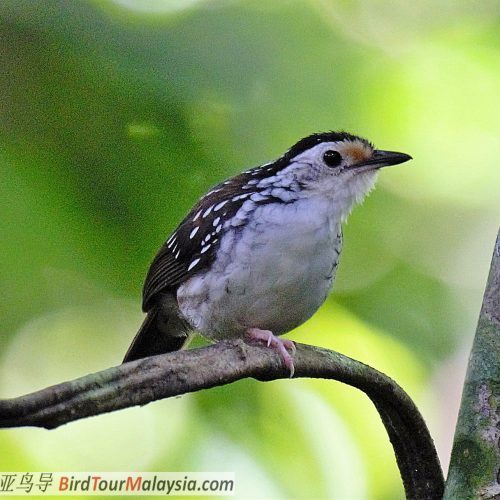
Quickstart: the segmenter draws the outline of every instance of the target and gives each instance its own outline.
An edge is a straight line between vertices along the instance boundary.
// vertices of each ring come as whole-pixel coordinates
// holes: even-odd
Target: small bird
[[[311,317],[326,299],[334,281],[342,244],[342,224],[355,204],[360,202],[373,187],[380,167],[404,163],[412,158],[407,154],[377,149],[366,139],[344,132],[325,132],[313,134],[300,140],[276,160],[245,171],[217,185],[199,200],[161,248],[151,264],[143,289],[143,310],[148,314],[124,357],[126,362],[183,348],[196,330],[211,341],[240,337],[252,341],[263,342],[276,351],[292,377],[294,372],[293,356],[295,349],[294,342],[278,337],[299,326]]]

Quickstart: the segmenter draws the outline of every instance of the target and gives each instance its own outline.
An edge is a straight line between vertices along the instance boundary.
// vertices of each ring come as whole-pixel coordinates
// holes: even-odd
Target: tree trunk
[[[469,362],[455,435],[444,499],[460,499],[479,498],[483,499],[500,498],[500,232],[498,234],[488,280]]]

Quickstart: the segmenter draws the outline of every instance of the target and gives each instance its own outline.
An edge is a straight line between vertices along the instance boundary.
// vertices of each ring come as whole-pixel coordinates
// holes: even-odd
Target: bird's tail
[[[184,347],[190,339],[188,332],[189,330],[187,323],[176,314],[175,308],[173,310],[163,301],[150,310],[133,340],[123,359],[123,363],[159,354],[175,351]]]

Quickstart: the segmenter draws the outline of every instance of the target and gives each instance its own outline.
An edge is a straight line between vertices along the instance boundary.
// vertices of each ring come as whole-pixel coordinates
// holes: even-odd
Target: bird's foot
[[[284,364],[290,371],[290,378],[293,377],[295,369],[294,370],[293,356],[297,350],[293,341],[286,339],[282,339],[276,336],[270,330],[262,330],[258,328],[249,328],[246,333],[247,338],[254,341],[265,342],[267,346],[272,348],[277,351]],[[288,351],[291,351],[291,355]]]

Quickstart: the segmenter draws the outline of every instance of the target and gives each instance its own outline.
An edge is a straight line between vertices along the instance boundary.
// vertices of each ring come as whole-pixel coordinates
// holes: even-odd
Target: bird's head
[[[373,187],[380,168],[405,162],[413,158],[404,153],[375,149],[373,145],[365,139],[345,132],[326,132],[309,136],[299,141],[286,152],[278,161],[281,165],[279,176],[292,177],[301,185],[303,194],[323,196],[330,199],[338,208],[344,218],[347,216],[354,204],[362,201],[365,196]]]

